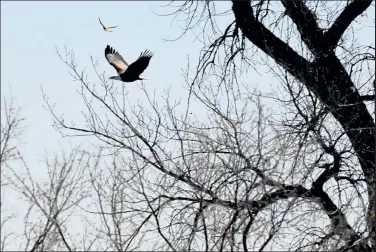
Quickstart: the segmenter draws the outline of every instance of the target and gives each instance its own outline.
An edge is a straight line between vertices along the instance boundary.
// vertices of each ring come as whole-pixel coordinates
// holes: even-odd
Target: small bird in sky
[[[109,79],[119,80],[123,82],[132,82],[138,80],[147,80],[140,76],[145,70],[148,66],[151,58],[153,55],[149,50],[146,50],[140,54],[139,58],[136,61],[129,65],[117,51],[110,46],[108,44],[105,50],[105,56],[110,65],[112,65],[116,70],[119,76],[113,76]]]
[[[118,27],[118,26],[109,27],[105,27],[101,21],[100,17],[99,20],[99,21],[102,26],[104,30],[104,31],[109,32],[113,32],[109,29],[112,29]]]

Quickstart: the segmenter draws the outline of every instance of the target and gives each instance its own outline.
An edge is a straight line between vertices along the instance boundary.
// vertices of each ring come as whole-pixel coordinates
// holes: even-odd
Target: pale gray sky
[[[167,14],[175,9],[163,8],[168,2],[147,1],[83,2],[23,2],[1,1],[1,97],[15,97],[17,106],[22,107],[21,115],[26,117],[28,128],[22,136],[23,143],[19,147],[35,179],[42,180],[47,176],[44,158],[46,149],[51,154],[69,146],[73,146],[82,142],[83,138],[63,138],[52,126],[52,116],[45,108],[41,87],[48,96],[50,101],[56,104],[57,111],[77,123],[84,122],[81,113],[82,99],[78,93],[79,83],[73,82],[68,69],[58,57],[55,47],[64,52],[64,46],[73,50],[80,69],[89,70],[91,81],[98,81],[92,72],[90,56],[98,61],[100,70],[111,76],[117,73],[107,62],[104,56],[104,50],[107,44],[113,47],[129,62],[133,62],[143,50],[149,49],[155,54],[143,76],[151,80],[145,81],[148,91],[156,93],[156,97],[160,97],[168,87],[172,86],[171,93],[178,100],[184,91],[182,69],[186,68],[188,54],[194,66],[203,45],[190,32],[181,39],[173,42],[167,42],[163,39],[176,39],[183,31],[171,17],[161,17],[156,14]],[[22,212],[15,224],[8,227],[22,232],[22,215],[25,204],[13,195],[12,191],[2,192],[7,205]],[[129,83],[127,89],[135,100],[144,97],[136,83]],[[98,16],[106,26],[119,25],[110,33],[104,32],[98,21]],[[11,248],[20,249],[18,243],[13,243]],[[230,23],[231,15],[224,24]],[[219,4],[228,7],[229,3]]]
[[[26,116],[29,127],[23,136],[24,143],[20,147],[33,173],[43,178],[45,170],[39,165],[45,150],[52,152],[57,151],[63,146],[74,145],[83,141],[79,138],[71,139],[62,139],[60,134],[53,129],[51,114],[43,108],[42,87],[52,103],[56,103],[57,111],[78,123],[83,121],[80,110],[82,103],[81,98],[76,91],[79,86],[68,73],[68,69],[58,57],[55,46],[63,52],[64,46],[75,51],[75,57],[79,67],[91,71],[90,55],[97,60],[100,68],[109,76],[115,75],[115,71],[107,62],[104,56],[104,50],[107,43],[119,51],[126,61],[133,62],[143,50],[150,49],[155,54],[143,75],[150,80],[144,82],[149,92],[156,92],[157,97],[162,95],[167,87],[172,86],[172,95],[176,95],[177,100],[186,92],[183,87],[184,79],[182,73],[187,64],[187,54],[191,59],[191,64],[195,67],[202,45],[191,32],[175,42],[166,42],[162,39],[176,39],[183,31],[171,17],[160,17],[156,13],[165,14],[174,9],[161,7],[169,2],[146,1],[102,2],[98,1],[88,2],[8,2],[1,2],[1,98],[13,96],[22,108],[22,115]],[[266,69],[259,69],[261,76],[252,71],[252,82],[255,86],[261,84],[267,86],[278,83],[271,73],[267,76]],[[374,24],[360,31],[359,41],[363,44],[374,45]],[[127,90],[131,92],[135,101],[143,95],[135,83],[127,84]],[[98,16],[106,26],[120,25],[111,33],[104,32],[98,21]],[[230,9],[231,2],[217,2],[217,8]],[[232,15],[221,19],[220,26],[228,25],[233,19]],[[95,76],[91,75],[91,80],[96,81]],[[369,14],[374,16],[373,8]]]
[[[1,90],[3,96],[11,94],[16,98],[19,105],[24,107],[23,114],[27,116],[30,126],[25,136],[29,149],[38,152],[43,151],[43,146],[50,149],[60,138],[59,134],[51,127],[51,115],[42,108],[43,101],[41,91],[41,85],[51,101],[56,103],[60,111],[72,118],[80,117],[80,112],[76,109],[80,102],[80,97],[75,91],[78,86],[68,73],[68,69],[57,56],[55,46],[63,51],[65,44],[68,49],[73,49],[80,68],[91,70],[90,55],[99,61],[99,65],[109,76],[115,74],[114,69],[109,65],[104,57],[104,49],[108,43],[121,53],[128,62],[133,62],[144,49],[151,49],[155,55],[151,61],[150,66],[144,74],[146,78],[153,79],[149,83],[151,88],[164,88],[182,81],[181,69],[185,67],[187,55],[196,56],[201,46],[193,41],[193,35],[185,39],[169,43],[163,42],[162,38],[175,38],[182,32],[176,25],[171,25],[171,17],[158,17],[152,11],[166,13],[166,9],[159,8],[164,2],[71,2],[2,2],[1,15]],[[103,31],[98,21],[99,15],[104,25],[119,25],[112,34]]]

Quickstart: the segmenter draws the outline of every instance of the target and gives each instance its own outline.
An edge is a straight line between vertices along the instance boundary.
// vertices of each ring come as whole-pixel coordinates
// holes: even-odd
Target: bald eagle
[[[153,55],[149,50],[146,50],[140,54],[139,58],[136,61],[129,65],[116,50],[111,47],[112,46],[107,45],[105,49],[105,56],[110,65],[114,67],[119,75],[110,77],[110,79],[119,80],[125,82],[132,82],[138,80],[142,80],[146,79],[139,75],[142,74],[149,64],[150,60]]]

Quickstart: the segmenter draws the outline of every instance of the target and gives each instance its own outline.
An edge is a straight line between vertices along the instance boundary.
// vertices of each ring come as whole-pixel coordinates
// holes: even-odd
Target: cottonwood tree
[[[97,63],[92,59],[96,81],[81,70],[70,53],[60,56],[81,88],[85,123],[78,125],[61,116],[46,99],[57,128],[65,135],[91,135],[102,141],[104,150],[117,156],[108,172],[102,167],[90,172],[97,210],[86,209],[89,219],[99,215],[101,222],[91,222],[116,251],[138,249],[181,251],[298,250],[374,251],[375,247],[375,161],[374,86],[374,45],[362,45],[355,41],[357,33],[350,33],[353,24],[371,5],[372,1],[355,1],[332,3],[320,1],[233,1],[228,8],[234,21],[219,32],[215,20],[222,14],[215,11],[217,3],[209,1],[189,2],[180,5],[176,15],[187,15],[188,30],[193,22],[203,23],[204,47],[195,73],[187,72],[186,83],[188,103],[174,101],[167,90],[163,100],[156,98],[142,85],[143,96],[137,104],[132,104],[124,87],[109,81],[104,74],[99,73]],[[250,76],[263,65],[268,65],[279,82],[275,92],[254,89]],[[198,108],[202,116],[192,113],[192,104]]]
[[[295,137],[294,142],[298,147],[299,158],[311,166],[306,175],[315,174],[313,180],[305,186],[304,192],[297,190],[295,196],[308,199],[315,199],[330,220],[333,229],[325,235],[325,240],[336,234],[345,244],[343,249],[352,247],[355,241],[363,238],[362,243],[375,248],[376,207],[375,178],[375,137],[374,106],[375,102],[374,57],[374,44],[362,44],[355,41],[359,35],[353,26],[374,3],[370,1],[346,1],[333,3],[324,1],[233,1],[230,11],[234,21],[221,31],[217,30],[216,21],[222,13],[216,12],[216,2],[204,1],[197,3],[186,1],[174,14],[185,15],[188,30],[200,23],[208,26],[205,31],[211,30],[206,37],[206,44],[198,65],[196,79],[192,82],[193,86],[199,75],[218,71],[218,64],[222,67],[220,75],[225,76],[232,72],[236,75],[240,64],[251,66],[261,63],[262,56],[282,81],[284,87],[288,93],[287,100],[282,101],[284,106],[292,106],[291,115],[282,124],[290,128],[289,135]],[[352,200],[366,200],[366,208],[354,210],[362,213],[356,219],[364,224],[362,231],[355,225],[349,225],[348,218],[353,218],[346,208],[350,207]],[[309,162],[310,157],[301,151],[308,147],[312,148],[312,136],[318,146],[318,157]],[[345,193],[348,188],[358,193],[344,201],[340,193]],[[374,16],[367,19],[359,26],[374,25]],[[332,161],[323,163],[323,156],[332,156]],[[329,185],[336,186],[336,191],[330,193]],[[371,102],[372,109],[367,109],[366,102]],[[335,197],[341,201],[334,203]],[[283,197],[291,197],[287,193]],[[274,96],[277,100],[281,97]]]
[[[286,141],[279,137],[279,132],[272,127],[274,123],[268,119],[269,115],[264,111],[258,94],[251,92],[243,93],[239,90],[248,88],[240,85],[235,89],[209,82],[197,89],[191,90],[209,120],[201,121],[178,110],[179,104],[173,103],[167,93],[162,107],[149,95],[144,86],[140,86],[145,96],[142,103],[133,106],[127,103],[129,97],[119,86],[109,81],[105,76],[98,74],[99,84],[92,83],[85,74],[78,70],[77,64],[67,51],[65,56],[59,55],[70,69],[76,81],[81,83],[81,93],[86,109],[85,118],[86,124],[79,126],[66,122],[66,118],[59,116],[51,104],[46,100],[54,117],[56,126],[62,133],[72,135],[71,131],[95,136],[104,142],[103,148],[122,156],[122,166],[117,165],[117,172],[109,177],[113,187],[102,185],[106,178],[98,175],[93,177],[99,181],[93,183],[99,203],[111,198],[110,210],[100,206],[96,214],[101,215],[103,220],[110,218],[114,223],[107,228],[111,238],[117,240],[117,250],[127,250],[131,248],[144,248],[145,244],[152,242],[150,249],[187,250],[220,250],[230,248],[237,250],[243,246],[238,237],[244,237],[244,229],[262,230],[267,226],[270,230],[264,231],[273,233],[282,222],[276,219],[269,228],[268,223],[268,215],[286,218],[275,208],[269,210],[266,201],[276,201],[281,193],[285,191],[293,192],[294,186],[286,185],[273,176],[276,171],[270,167],[284,166],[286,162],[284,145]],[[266,194],[276,186],[279,190],[274,197]],[[266,247],[268,242],[256,246]],[[96,64],[93,60],[93,68],[98,69]],[[259,243],[256,237],[252,242]],[[291,208],[291,203],[284,207]]]

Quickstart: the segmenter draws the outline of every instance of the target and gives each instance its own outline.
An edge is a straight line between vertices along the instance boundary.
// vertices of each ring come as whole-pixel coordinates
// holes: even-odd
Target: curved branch
[[[324,35],[324,39],[327,44],[329,50],[333,50],[336,46],[339,40],[346,30],[354,20],[370,6],[373,0],[355,1],[355,0],[345,7],[345,8],[335,21],[328,31]]]

